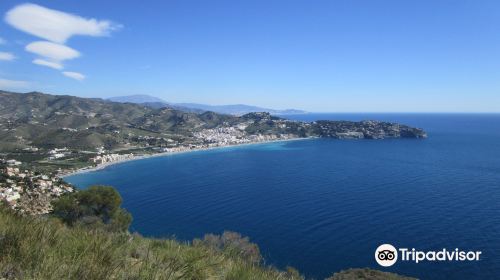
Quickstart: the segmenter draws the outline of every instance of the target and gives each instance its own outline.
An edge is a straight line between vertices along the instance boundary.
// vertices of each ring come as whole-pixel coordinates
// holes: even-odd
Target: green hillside
[[[114,226],[116,222],[109,222],[103,213],[111,214],[114,218],[127,224],[130,220],[118,218],[115,213],[122,213],[118,207],[121,200],[115,200],[107,189],[100,193],[105,195],[92,198],[85,190],[72,196],[79,196],[79,204],[68,204],[64,201],[60,202],[52,216],[21,216],[0,204],[0,279],[38,279],[42,280],[77,279],[205,279],[264,280],[305,279],[298,271],[290,267],[284,271],[265,265],[259,251],[258,247],[247,238],[233,232],[225,232],[221,235],[208,234],[204,238],[194,240],[189,243],[180,242],[173,239],[158,239],[146,238],[136,234],[131,234]],[[379,280],[383,279],[402,280],[414,279],[368,269],[356,269],[341,272],[333,275],[331,280],[368,279]],[[68,226],[68,219],[60,220],[61,209],[71,209],[81,214],[76,215]],[[115,214],[107,212],[106,207],[99,206],[114,204]]]
[[[0,91],[0,151],[11,151],[17,148],[23,148],[32,145],[42,148],[66,147],[71,148],[88,149],[103,146],[110,148],[115,148],[128,144],[138,145],[145,144],[135,138],[142,136],[147,136],[157,138],[178,138],[189,137],[192,132],[199,129],[215,127],[225,121],[232,122],[235,117],[210,113],[201,114],[189,113],[167,108],[157,109],[135,104],[110,102],[100,99],[81,98],[72,96],[60,95],[51,95],[35,92],[25,94]]]

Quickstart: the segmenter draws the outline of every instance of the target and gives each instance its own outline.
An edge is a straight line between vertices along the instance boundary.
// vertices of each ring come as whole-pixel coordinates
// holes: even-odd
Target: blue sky
[[[138,94],[149,94],[174,102],[194,102],[212,104],[232,104],[241,103],[276,108],[295,108],[321,112],[500,112],[500,2],[476,0],[421,0],[409,1],[393,0],[260,0],[236,1],[232,0],[96,1],[91,0],[77,1],[58,0],[25,2],[2,0],[0,4],[0,88],[22,92],[36,90],[49,93],[96,97]],[[46,21],[40,22],[46,15],[62,23],[46,26]]]

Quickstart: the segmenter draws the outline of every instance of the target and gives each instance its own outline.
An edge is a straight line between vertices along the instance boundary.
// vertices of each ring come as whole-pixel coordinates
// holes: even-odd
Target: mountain
[[[211,111],[225,114],[238,115],[242,115],[253,112],[267,112],[274,115],[299,114],[303,114],[307,112],[295,109],[291,109],[279,110],[259,107],[241,104],[229,105],[209,105],[193,103],[177,103],[176,105],[183,107],[197,109],[207,111]]]
[[[320,121],[309,123],[288,120],[273,116],[266,112],[249,113],[239,117],[207,111],[203,113],[192,113],[165,107],[156,109],[142,104],[111,102],[107,100],[92,98],[83,98],[65,95],[51,95],[38,92],[20,93],[0,91],[0,151],[10,151],[32,147],[47,149],[67,147],[75,150],[92,149],[103,146],[107,149],[146,149],[150,147],[203,147],[209,145],[220,145],[235,144],[269,140],[314,136],[318,137],[379,139],[384,138],[422,138],[426,136],[425,131],[400,124],[372,121],[353,122],[343,121]]]
[[[127,103],[139,103],[137,104],[144,103],[166,103],[165,101],[159,98],[153,96],[147,95],[131,95],[127,96],[121,96],[111,97],[107,99],[114,102]]]
[[[43,148],[65,147],[79,149],[86,149],[102,146],[113,148],[129,145],[136,145],[157,144],[167,138],[182,141],[190,136],[196,130],[215,127],[223,122],[232,123],[235,117],[225,115],[199,114],[189,113],[169,108],[156,109],[139,104],[111,102],[106,100],[93,98],[85,98],[63,95],[51,95],[38,92],[18,93],[0,91],[0,151],[5,151],[32,146]]]
[[[170,108],[186,112],[195,113],[196,113],[200,114],[208,111],[194,108],[185,107],[174,104],[172,104],[164,102],[145,102],[143,103],[139,103],[139,104],[150,107],[154,109],[166,108]]]
[[[268,112],[274,115],[301,114],[307,113],[303,110],[291,109],[279,110],[247,105],[242,104],[228,105],[210,105],[194,103],[173,103],[167,102],[159,98],[147,95],[132,95],[130,96],[123,96],[107,98],[111,101],[125,103],[132,103],[143,104],[157,109],[164,107],[168,107],[188,112],[199,113],[210,111],[218,113],[234,115],[238,116],[253,112]]]

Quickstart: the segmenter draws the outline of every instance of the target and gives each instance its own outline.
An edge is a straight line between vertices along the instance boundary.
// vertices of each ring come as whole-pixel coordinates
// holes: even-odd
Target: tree
[[[125,209],[121,208],[122,199],[119,193],[113,187],[107,186],[92,186],[87,189],[64,195],[57,200],[53,202],[53,215],[59,218],[65,223],[71,226],[77,224],[81,224],[89,226],[94,226],[101,223],[105,225],[107,229],[115,231],[122,231],[127,230],[132,220],[132,216]]]

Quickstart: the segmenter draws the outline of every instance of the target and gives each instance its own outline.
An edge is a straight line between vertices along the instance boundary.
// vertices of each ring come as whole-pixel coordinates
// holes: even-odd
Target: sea
[[[183,241],[201,238],[207,233],[219,234],[226,230],[238,232],[258,244],[266,264],[281,268],[293,266],[310,279],[323,279],[343,269],[367,267],[424,279],[500,279],[500,114],[395,114],[310,114],[285,116],[290,119],[307,121],[322,120],[379,120],[397,122],[425,129],[429,135],[427,139],[352,140],[317,139],[277,142],[192,152],[120,163],[101,170],[69,176],[65,179],[82,189],[92,185],[111,185],[118,189],[123,198],[123,206],[135,217],[130,230],[150,237],[174,237]],[[398,260],[392,267],[381,267],[375,260],[375,249],[382,244],[391,244],[397,248],[414,249],[418,251],[461,250],[482,252],[478,261],[423,261],[418,263]]]

